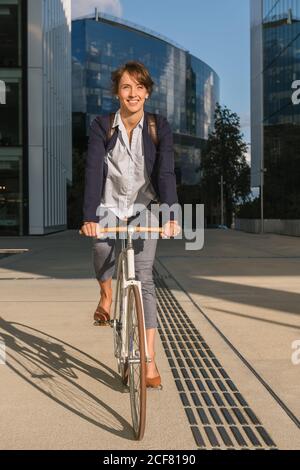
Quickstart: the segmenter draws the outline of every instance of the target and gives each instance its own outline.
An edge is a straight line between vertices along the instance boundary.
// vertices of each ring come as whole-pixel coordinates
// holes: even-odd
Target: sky
[[[72,17],[93,13],[96,5],[100,11],[110,14],[146,27],[173,40],[213,68],[220,77],[220,102],[239,115],[241,120],[241,126],[245,141],[250,143],[250,13],[249,0],[117,0],[72,0]]]

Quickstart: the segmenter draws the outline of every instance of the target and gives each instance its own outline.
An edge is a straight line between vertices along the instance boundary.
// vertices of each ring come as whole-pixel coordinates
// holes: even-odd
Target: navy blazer
[[[165,117],[156,114],[157,130],[159,143],[157,149],[148,132],[148,113],[144,110],[144,123],[142,132],[144,147],[144,154],[146,170],[160,203],[165,203],[170,206],[178,202],[176,186],[176,179],[174,169],[173,135],[170,125]],[[103,161],[105,154],[115,146],[117,138],[117,132],[115,132],[110,140],[106,143],[108,128],[109,130],[109,114],[95,117],[90,126],[90,130],[86,163],[85,168],[85,188],[84,193],[83,216],[84,222],[99,222],[99,217],[96,212],[103,194],[105,184],[107,175],[107,163]],[[172,213],[170,219],[175,218]]]

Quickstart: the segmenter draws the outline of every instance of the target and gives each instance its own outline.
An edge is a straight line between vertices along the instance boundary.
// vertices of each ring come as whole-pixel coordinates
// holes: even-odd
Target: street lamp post
[[[224,225],[224,220],[223,203],[223,175],[221,175],[221,225]]]
[[[265,233],[264,232],[264,173],[268,170],[262,166],[260,171],[261,173],[261,183],[260,190],[261,208],[261,234]]]
[[[264,175],[263,168],[261,168],[261,183],[260,190],[261,208],[261,230],[260,230],[263,235],[264,232],[264,196],[263,192],[264,188]]]
[[[264,166],[264,162],[263,153],[261,158],[260,165],[260,169],[257,173],[261,172],[260,173],[260,203],[261,209],[260,218],[261,222],[260,227],[260,233],[264,233],[264,174],[267,170]],[[246,144],[248,145],[247,146],[251,147],[251,142],[250,142]]]
[[[220,184],[221,196],[221,225],[224,225],[224,193],[223,186],[226,182],[223,179],[223,175],[222,173],[221,178],[219,184]]]

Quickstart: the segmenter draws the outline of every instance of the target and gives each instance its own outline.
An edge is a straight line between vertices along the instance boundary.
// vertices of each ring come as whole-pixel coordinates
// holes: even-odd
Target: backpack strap
[[[157,147],[159,142],[158,137],[157,130],[157,126],[155,114],[151,113],[148,113],[148,133],[150,136],[155,146],[156,147]],[[112,128],[116,112],[115,114],[114,112],[109,114],[109,125],[107,133],[107,143],[111,139],[115,131],[113,127]]]
[[[115,116],[116,113],[112,112],[109,116],[109,126],[107,134],[107,142],[111,139],[115,131],[116,130],[112,128]]]
[[[156,118],[154,114],[150,113],[148,113],[148,132],[156,148],[158,146],[159,140],[158,141],[157,127]]]

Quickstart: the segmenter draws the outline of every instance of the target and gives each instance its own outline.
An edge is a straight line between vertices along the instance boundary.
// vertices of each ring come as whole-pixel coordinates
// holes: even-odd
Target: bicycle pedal
[[[98,320],[95,320],[93,324],[93,326],[102,327],[111,326],[109,322],[102,322]]]

